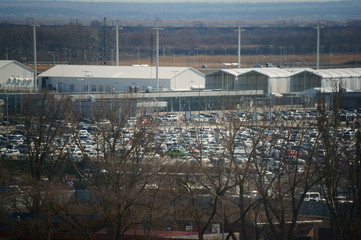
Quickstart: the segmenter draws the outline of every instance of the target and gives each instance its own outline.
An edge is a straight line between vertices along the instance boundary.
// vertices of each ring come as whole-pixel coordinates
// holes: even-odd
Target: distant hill
[[[87,22],[105,17],[112,19],[119,19],[129,21],[146,21],[153,20],[157,18],[169,22],[194,21],[234,22],[240,20],[249,22],[256,21],[262,21],[266,22],[270,20],[277,21],[287,20],[300,21],[320,19],[357,19],[361,18],[361,1],[320,2],[294,3],[185,3],[111,3],[64,1],[59,0],[55,1],[24,1],[2,0],[0,4],[0,21],[16,22],[23,21],[28,17],[33,17],[42,22],[50,21],[69,22],[70,19],[77,19],[78,21]]]

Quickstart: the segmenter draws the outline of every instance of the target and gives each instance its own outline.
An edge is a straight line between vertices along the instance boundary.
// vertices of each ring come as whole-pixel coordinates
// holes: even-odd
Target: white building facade
[[[8,91],[15,92],[20,91],[27,91],[31,90],[34,86],[34,70],[16,61],[12,60],[0,60],[0,89],[4,91]]]
[[[58,65],[44,72],[38,76],[39,86],[44,90],[59,92],[99,93],[110,92],[127,92],[131,91],[138,92],[144,92],[156,90],[158,85],[160,90],[175,91],[189,90],[194,86],[204,87],[205,83],[205,75],[195,69],[187,67],[158,67],[158,80],[156,77],[156,68],[148,66],[109,66],[87,65]]]

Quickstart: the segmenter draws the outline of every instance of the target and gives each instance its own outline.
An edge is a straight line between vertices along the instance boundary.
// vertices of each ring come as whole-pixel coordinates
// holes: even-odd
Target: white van
[[[320,193],[318,192],[307,192],[305,197],[304,201],[320,201],[321,199]]]

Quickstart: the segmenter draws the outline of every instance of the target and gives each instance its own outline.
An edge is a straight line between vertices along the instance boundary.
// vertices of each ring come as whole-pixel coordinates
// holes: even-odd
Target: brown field
[[[225,56],[219,55],[215,56],[209,55],[188,56],[180,55],[174,56],[159,56],[159,66],[172,66],[193,67],[198,69],[202,69],[202,65],[206,65],[211,69],[219,69],[230,68],[222,63],[237,63],[238,61],[236,55],[231,55]],[[281,57],[280,55],[266,56],[257,56],[253,55],[241,56],[241,67],[253,67],[259,64],[264,65],[271,62],[274,66],[293,67],[306,67],[315,68],[316,64],[316,56],[314,55],[285,55]],[[357,67],[361,67],[361,56],[354,54],[338,54],[333,56],[327,55],[320,56],[320,68],[342,68],[347,67],[352,68]],[[156,62],[154,59],[152,63],[150,58],[144,58],[139,60],[136,58],[132,58],[122,59],[120,55],[120,65],[124,66],[128,66],[136,64],[146,64],[155,66]],[[39,73],[44,71],[52,67],[52,64],[44,64],[40,65],[39,64],[37,69]],[[115,65],[115,62],[109,62],[110,65]],[[30,69],[34,67],[29,64]],[[95,65],[100,63],[92,62]],[[83,64],[81,63],[72,63],[75,64]],[[236,64],[233,68],[237,68]]]
[[[237,55],[221,56],[222,55],[214,56],[207,55],[189,56],[179,55],[181,56],[159,56],[159,62],[160,66],[178,66],[202,68],[202,65],[208,65],[209,68],[218,69],[227,67],[222,63],[238,63]],[[241,56],[241,67],[253,67],[259,64],[264,65],[271,62],[275,66],[281,65],[284,67],[307,67],[314,68],[316,65],[316,55],[305,55],[299,56],[293,55],[279,56],[281,55],[265,56],[257,56],[254,55],[250,56]],[[349,54],[339,55],[341,54],[332,56],[326,55],[320,57],[320,68],[332,68],[343,67],[360,67],[361,63],[361,55],[357,56],[354,54]],[[152,64],[151,64],[150,59],[141,59],[141,63],[137,59],[133,60],[126,60],[124,61],[120,60],[120,65],[145,64],[155,65],[155,59]]]

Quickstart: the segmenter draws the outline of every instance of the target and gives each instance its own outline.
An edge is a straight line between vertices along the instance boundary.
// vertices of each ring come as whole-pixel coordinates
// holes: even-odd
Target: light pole
[[[237,24],[237,28],[239,28],[235,31],[238,31],[238,68],[241,68],[241,32],[245,31],[246,30],[241,28],[244,26],[244,22],[242,21],[238,21]]]
[[[67,57],[67,51],[68,49],[67,48],[63,48],[64,52],[64,63],[66,63]]]
[[[69,64],[71,64],[72,60],[72,49],[71,48],[67,49],[69,50]]]
[[[91,71],[89,70],[85,70],[81,72],[85,73],[84,74],[84,78],[85,76],[87,80],[87,92],[89,96],[89,78],[93,76],[89,74],[87,74]]]
[[[318,25],[315,27],[317,31],[317,46],[316,61],[316,69],[319,69],[320,55],[320,29],[324,27],[325,26],[321,26],[319,22]]]
[[[48,51],[48,53],[52,56],[53,60],[53,64],[55,67],[55,60],[56,62],[55,57],[55,56],[52,52]]]
[[[187,58],[187,68],[190,64],[190,60],[189,57],[190,59],[190,54],[194,52],[192,51],[190,51],[186,54],[188,55]]]
[[[329,57],[330,55],[330,67],[332,70],[333,66],[333,56],[336,54],[330,53]]]
[[[33,82],[34,91],[38,90],[37,89],[37,56],[36,39],[36,27],[38,26],[40,26],[35,24],[35,19],[33,18],[27,18],[27,25],[29,25],[29,20],[32,20],[33,34],[33,43],[34,61],[34,75],[33,79],[34,83]]]
[[[154,21],[154,25],[153,30],[156,30],[156,77],[157,91],[159,91],[159,30],[163,30],[163,28],[160,28],[157,23],[160,23],[156,21],[155,23]]]
[[[203,47],[205,48],[205,65],[208,66],[208,52],[207,54],[208,50],[207,47]]]
[[[6,58],[7,61],[8,59],[8,54],[9,56],[8,48],[5,48],[5,53],[4,54]]]
[[[139,47],[135,48],[137,49],[137,59],[139,65],[140,63],[140,51]]]
[[[280,56],[281,54],[280,63],[280,67],[282,67],[283,63],[283,53],[284,51],[283,50],[285,46],[281,46],[280,49]]]
[[[358,64],[358,47],[361,45],[356,45],[355,52],[356,56],[355,60],[356,68]]]
[[[7,117],[6,121],[9,122],[9,106],[8,95],[5,91],[6,95],[6,119]]]
[[[82,90],[82,84],[81,83],[84,82],[84,78],[79,78],[77,79],[80,83],[79,89],[81,91],[79,91],[81,94]],[[79,98],[79,111],[82,117],[82,100],[83,99]]]
[[[194,83],[198,84],[198,120],[200,120],[200,115],[201,103],[200,88],[200,82],[196,82],[192,80],[191,82]]]
[[[119,66],[119,30],[123,29],[124,28],[120,27],[121,23],[120,20],[116,20],[112,22],[114,23],[112,24],[115,24],[116,30],[116,66]]]
[[[195,68],[198,68],[198,50],[200,49],[196,48],[194,49],[195,61]]]

